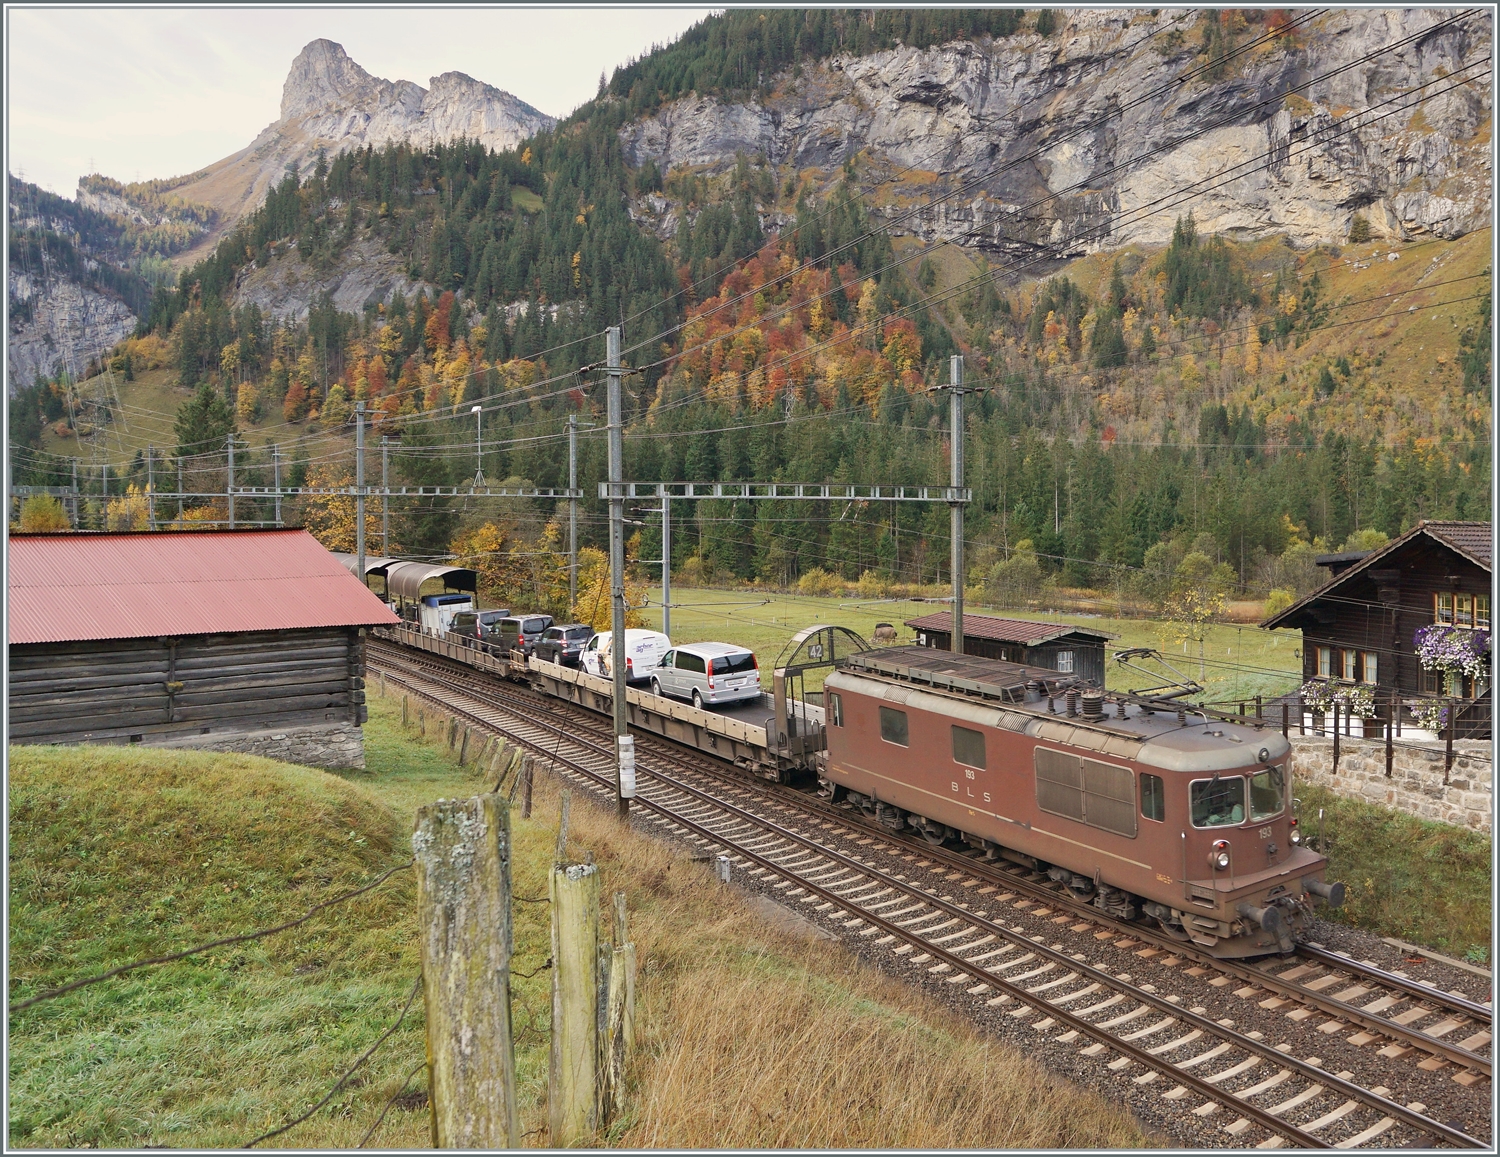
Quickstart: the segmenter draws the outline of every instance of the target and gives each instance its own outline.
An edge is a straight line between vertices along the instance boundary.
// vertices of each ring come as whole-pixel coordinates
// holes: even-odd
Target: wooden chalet
[[[1117,637],[1108,632],[1063,623],[1020,620],[965,613],[964,618],[964,653],[1009,662],[1052,669],[1064,674],[1073,674],[1085,681],[1103,687],[1105,679],[1105,642]],[[951,651],[952,611],[944,611],[906,621],[906,625],[916,632],[918,645]]]
[[[1325,585],[1260,624],[1266,629],[1291,628],[1303,631],[1303,679],[1371,686],[1381,721],[1390,721],[1406,700],[1427,697],[1456,699],[1456,735],[1468,738],[1489,738],[1491,725],[1491,681],[1422,670],[1414,638],[1419,629],[1435,624],[1464,631],[1491,631],[1493,524],[1486,522],[1424,521],[1378,550],[1320,556],[1318,562],[1332,572]]]
[[[360,725],[365,721],[363,636],[367,627],[398,623],[397,617],[307,532],[298,529],[187,532],[12,534],[9,541],[9,741],[21,744],[95,743],[194,746],[249,751],[325,766],[363,765]]]

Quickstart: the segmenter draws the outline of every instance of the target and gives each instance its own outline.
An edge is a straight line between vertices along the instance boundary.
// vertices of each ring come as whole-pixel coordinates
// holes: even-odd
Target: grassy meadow
[[[1146,1141],[1127,1114],[1053,1077],[920,994],[863,966],[840,946],[778,929],[681,851],[623,829],[593,807],[573,808],[573,851],[593,851],[607,891],[627,891],[641,967],[637,1041],[627,1113],[600,1143],[628,1147],[1137,1147]],[[400,726],[400,700],[372,695],[366,771],[335,775],[251,757],[131,748],[11,748],[10,999],[134,959],[276,923],[405,861],[414,809],[429,800],[477,793],[485,786],[435,739]],[[417,978],[413,878],[403,871],[376,890],[287,933],[105,982],[11,1016],[9,1144],[13,1147],[233,1147],[306,1111],[395,1019]],[[357,1145],[415,1066],[413,1082],[369,1140],[370,1147],[413,1149],[428,1145],[421,1003],[331,1104],[269,1145],[330,1149]],[[517,903],[515,972],[514,1009],[523,1145],[544,1147],[550,996],[547,906]],[[531,821],[514,820],[516,895],[545,896],[559,803],[551,780],[540,779]]]
[[[675,642],[727,641],[755,649],[767,687],[770,668],[793,635],[806,626],[821,623],[849,627],[869,641],[878,622],[896,625],[902,643],[916,640],[904,621],[948,609],[947,603],[909,599],[868,600],[742,589],[689,588],[673,585],[670,634]],[[1300,681],[1299,632],[1265,632],[1252,625],[1226,624],[1211,626],[1203,646],[1208,700],[1218,702],[1261,694],[1269,697],[1295,689]],[[1107,684],[1112,690],[1147,687],[1147,676],[1107,662],[1109,653],[1128,647],[1157,647],[1182,675],[1196,679],[1200,671],[1197,644],[1173,642],[1159,621],[1076,613],[1003,609],[969,602],[966,612],[1039,621],[1054,620],[1109,632],[1118,637],[1106,644]],[[660,586],[648,589],[647,623],[654,628],[661,627]],[[809,689],[821,683],[809,674]]]

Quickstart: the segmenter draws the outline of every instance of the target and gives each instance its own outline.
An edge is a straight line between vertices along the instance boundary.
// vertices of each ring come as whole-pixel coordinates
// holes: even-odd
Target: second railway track
[[[1005,1011],[1057,1044],[1078,1043],[1081,1056],[1146,1090],[1159,1081],[1163,1101],[1203,1119],[1229,1109],[1235,1116],[1215,1131],[1226,1146],[1385,1147],[1437,1142],[1462,1147],[1489,1147],[1454,1118],[1457,1100],[1473,1104],[1459,1116],[1488,1125],[1488,1090],[1487,1027],[1450,1046],[1441,1039],[1462,1024],[1488,1023],[1489,1007],[1326,952],[1275,973],[1258,966],[1199,957],[1176,941],[1160,944],[1142,930],[1079,907],[1033,878],[946,849],[906,843],[885,830],[853,824],[849,813],[811,795],[740,776],[656,737],[641,737],[639,802],[648,820],[701,847],[723,850],[747,884],[801,906],[817,921],[868,952],[878,948],[932,982],[956,986],[979,1008]],[[371,647],[371,664],[414,693],[556,762],[559,773],[594,792],[613,794],[613,754],[608,722],[584,710],[535,694],[458,663],[382,642]],[[1444,1101],[1437,1120],[1423,1101],[1397,1099],[1381,1080],[1406,1084],[1390,1071],[1415,1043],[1391,1044],[1360,1068],[1382,1070],[1358,1080],[1352,1070],[1334,1071],[1296,1039],[1277,1043],[1261,1031],[1237,1029],[1235,1017],[1213,1017],[1191,992],[1170,992],[1118,968],[1123,951],[1169,987],[1226,989],[1236,978],[1245,982],[1233,995],[1275,1015],[1300,1023],[1316,1013],[1329,1013],[1336,1030],[1393,1013],[1386,1035],[1416,1042],[1429,1070],[1457,1063],[1481,1085],[1471,1090],[1450,1084],[1429,1102]],[[1390,980],[1371,1012],[1350,1003],[1367,995],[1376,972]],[[1407,1027],[1436,1016],[1435,1034]]]

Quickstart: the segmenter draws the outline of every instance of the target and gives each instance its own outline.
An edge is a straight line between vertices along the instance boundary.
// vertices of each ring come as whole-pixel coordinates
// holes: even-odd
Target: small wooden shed
[[[1018,620],[965,613],[964,618],[964,649],[967,654],[1051,669],[1103,687],[1105,679],[1105,642],[1117,637],[1109,632],[1064,623]],[[951,651],[952,611],[943,611],[906,621],[906,625],[916,631],[918,644]]]
[[[253,752],[317,767],[363,766],[361,723],[366,719],[363,638],[367,628],[400,621],[379,599],[303,529],[187,532],[12,534],[9,553],[9,738],[19,744],[97,743],[195,747]]]

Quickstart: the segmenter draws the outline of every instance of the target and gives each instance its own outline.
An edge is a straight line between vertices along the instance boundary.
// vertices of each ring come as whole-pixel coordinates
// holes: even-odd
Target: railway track
[[[707,849],[721,849],[750,883],[781,900],[806,905],[809,915],[871,950],[883,950],[932,983],[959,985],[977,1007],[1006,1011],[1055,1043],[1077,1045],[1082,1056],[1142,1088],[1161,1082],[1161,1099],[1205,1120],[1228,1108],[1234,1117],[1221,1127],[1225,1145],[1358,1147],[1440,1142],[1461,1147],[1487,1147],[1486,1142],[1427,1114],[1421,1101],[1402,1102],[1375,1079],[1355,1080],[1353,1071],[1332,1072],[1296,1041],[1272,1042],[1262,1031],[1238,1031],[1234,1018],[1210,1016],[1208,1007],[1118,970],[1120,952],[1127,950],[1169,986],[1174,978],[1201,980],[1210,972],[1174,942],[1154,948],[1136,927],[1076,909],[1036,881],[946,849],[903,844],[879,828],[863,839],[846,812],[808,795],[703,766],[665,741],[643,743],[639,804],[647,821]],[[413,692],[556,762],[561,774],[590,791],[613,795],[613,745],[608,723],[593,714],[482,675],[456,662],[382,643],[372,649],[371,662]],[[1311,980],[1311,997],[1288,1015],[1354,1007],[1344,981],[1367,966],[1335,956],[1336,965],[1310,960],[1277,976],[1253,966],[1206,960],[1218,972],[1206,984],[1223,988],[1241,971],[1254,974],[1236,994],[1245,999],[1275,985],[1298,993]],[[1487,1019],[1487,1006],[1416,985],[1426,1008],[1444,998],[1452,1020],[1457,1001]],[[1259,1007],[1302,998],[1270,996]],[[938,882],[924,884],[901,867]]]

